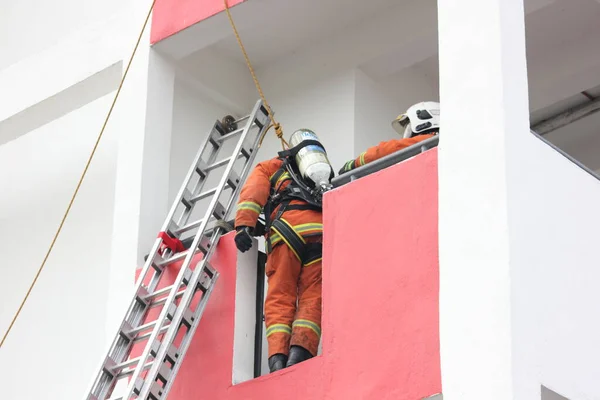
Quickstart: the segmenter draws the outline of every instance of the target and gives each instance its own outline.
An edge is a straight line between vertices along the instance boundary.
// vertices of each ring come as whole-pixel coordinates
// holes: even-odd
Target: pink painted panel
[[[200,373],[206,381],[217,387],[225,388],[231,385],[231,376],[233,357],[234,312],[237,253],[234,241],[234,236],[231,232],[220,239],[212,259],[211,264],[217,268],[220,275],[196,332],[194,339],[191,343],[174,385],[168,400],[193,398],[198,389],[190,382],[195,382]],[[159,282],[158,289],[171,285],[176,278],[183,261],[179,261],[168,266]],[[148,321],[155,319],[161,309],[157,308],[150,311]],[[141,344],[133,349],[133,357],[139,355],[143,349]],[[192,270],[202,258],[201,254],[194,258]],[[193,301],[194,307],[200,298],[198,294]],[[222,373],[229,370],[229,375]],[[176,340],[176,345],[181,338]]]
[[[417,400],[442,391],[439,355],[438,298],[437,185],[437,153],[434,149],[410,160],[326,194],[324,218],[323,335],[323,354],[297,366],[237,385],[231,386],[233,347],[236,252],[231,233],[222,239],[212,262],[221,276],[176,381],[169,400],[227,399],[231,400],[330,399]]]
[[[326,196],[324,252],[324,354],[330,371],[328,392],[336,399],[419,399],[441,391],[441,376],[439,354],[438,298],[439,287],[437,212],[437,153],[435,149],[422,155],[350,184]]]
[[[223,0],[157,0],[155,5],[152,19],[151,40],[152,45],[186,28],[225,10],[224,4]],[[228,0],[229,7],[233,7],[245,0]]]

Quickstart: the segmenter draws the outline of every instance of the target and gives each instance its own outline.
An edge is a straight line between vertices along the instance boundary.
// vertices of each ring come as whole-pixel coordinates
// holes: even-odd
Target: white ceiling
[[[307,66],[307,76],[315,75],[315,70],[339,67],[358,67],[375,80],[382,82],[402,82],[402,76],[416,71],[428,81],[428,86],[437,91],[438,83],[436,0],[371,0],[367,1],[325,0],[284,1],[278,0],[251,0],[233,9],[233,14],[250,57],[258,73],[263,76],[278,65]],[[600,86],[600,0],[525,0],[527,45],[530,104],[533,123],[589,100],[579,92],[592,89],[590,93],[600,95],[600,90],[593,89]],[[249,82],[249,92],[253,89],[243,58],[226,20],[214,21],[223,30],[219,40],[181,60],[181,65],[199,81],[210,86],[214,91],[226,93],[228,89],[218,87],[224,70],[235,75],[234,82]],[[546,137],[595,170],[600,168],[600,145],[598,128],[600,116],[595,116],[563,128]],[[243,20],[247,15],[261,16],[254,21]]]
[[[250,55],[255,68],[260,69],[279,59],[313,43],[317,43],[324,40],[340,31],[350,28],[358,22],[373,18],[398,4],[396,0],[344,1],[342,7],[340,0],[312,0],[292,1],[270,0],[250,0],[248,6],[262,7],[264,18],[260,23],[239,30],[245,46]],[[234,36],[228,36],[212,46],[213,50],[225,59],[241,63],[245,63]],[[234,13],[236,22],[244,17],[241,11],[238,16]]]

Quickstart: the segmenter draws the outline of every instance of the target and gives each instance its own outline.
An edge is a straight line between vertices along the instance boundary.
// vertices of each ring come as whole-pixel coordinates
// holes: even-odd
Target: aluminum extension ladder
[[[226,230],[226,219],[255,158],[260,138],[268,127],[269,120],[267,111],[259,99],[250,115],[234,122],[234,129],[244,121],[243,127],[229,132],[221,122],[217,121],[197,154],[156,241],[137,280],[135,293],[116,335],[86,396],[86,400],[109,400],[117,382],[124,378],[130,379],[125,394],[117,399],[165,400],[167,396],[219,275],[208,263],[220,237]],[[165,267],[171,263],[185,259],[173,285],[161,289],[157,289]],[[202,190],[211,172],[227,165],[218,185],[208,190]],[[232,155],[217,162],[219,151],[223,149],[226,140],[240,136]],[[203,218],[189,222],[195,207],[201,200],[211,198]],[[195,231],[192,243],[187,251],[182,244],[183,236]],[[131,353],[134,344],[143,348],[141,355],[134,358]],[[201,252],[204,258],[192,269],[193,257]],[[152,308],[156,314],[160,306],[160,315],[155,319],[150,318]],[[232,190],[227,200],[219,199],[228,189]],[[192,303],[199,295],[200,299],[193,308]]]

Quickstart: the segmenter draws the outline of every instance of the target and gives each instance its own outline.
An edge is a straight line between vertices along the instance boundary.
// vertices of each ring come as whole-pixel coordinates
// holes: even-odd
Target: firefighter
[[[291,149],[277,153],[278,157],[258,163],[241,189],[235,222],[236,235],[235,240],[238,250],[244,252],[252,248],[252,237],[265,235],[267,255],[266,273],[268,285],[265,307],[266,332],[268,343],[269,369],[273,372],[296,364],[317,355],[321,332],[321,289],[322,275],[321,271],[322,237],[322,192],[328,189],[328,182],[334,176],[324,148],[313,131],[303,129],[295,132],[290,139]],[[264,212],[265,220],[264,228],[258,221],[260,212]]]
[[[436,102],[429,101],[418,103],[412,106],[403,114],[399,115],[396,119],[392,121],[392,126],[403,138],[379,143],[379,144],[368,149],[359,155],[356,159],[348,161],[340,170],[338,174],[342,174],[356,168],[371,162],[402,149],[439,134],[440,103]]]

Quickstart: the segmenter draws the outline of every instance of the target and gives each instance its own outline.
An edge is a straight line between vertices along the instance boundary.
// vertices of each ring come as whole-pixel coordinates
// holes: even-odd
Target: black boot
[[[311,358],[313,357],[311,353],[303,347],[294,345],[290,347],[289,357],[287,361],[286,368]]]
[[[288,357],[286,355],[278,353],[270,357],[268,361],[269,367],[271,373],[285,368]]]

